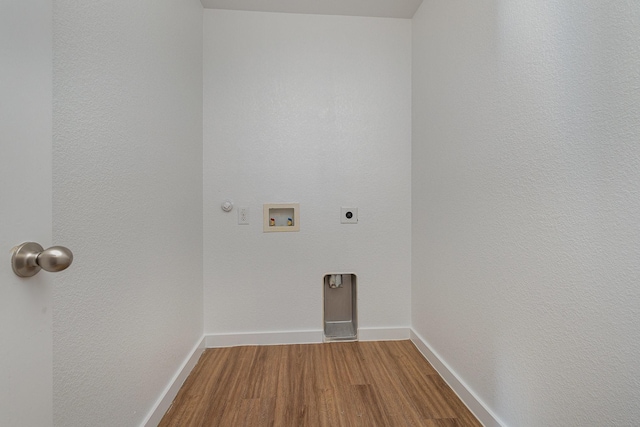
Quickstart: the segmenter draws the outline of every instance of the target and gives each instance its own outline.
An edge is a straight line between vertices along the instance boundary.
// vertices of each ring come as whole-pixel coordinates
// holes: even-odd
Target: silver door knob
[[[20,277],[30,277],[35,275],[42,269],[51,272],[57,272],[66,269],[73,262],[73,254],[69,249],[62,246],[54,246],[44,250],[42,246],[34,242],[26,242],[13,249],[13,254],[11,260],[12,267],[15,274]]]

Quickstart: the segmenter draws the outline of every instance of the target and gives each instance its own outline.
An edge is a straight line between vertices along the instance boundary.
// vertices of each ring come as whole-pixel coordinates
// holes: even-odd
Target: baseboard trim
[[[194,368],[205,349],[205,337],[203,336],[192,350],[167,386],[141,426],[148,427],[156,427],[159,423],[164,415],[171,405],[178,392],[192,370]]]
[[[322,330],[312,330],[308,331],[291,331],[269,332],[242,333],[228,334],[211,334],[205,335],[205,344],[207,348],[218,348],[248,345],[275,345],[298,344],[323,343],[324,339]],[[358,331],[358,337],[360,341],[376,341],[399,340],[410,339],[410,328],[360,328]]]
[[[406,340],[410,339],[410,328],[406,327],[401,328],[360,328],[358,331],[358,337],[360,341],[385,341]]]
[[[205,336],[205,344],[207,348],[215,348],[230,347],[248,345],[275,345],[298,344],[319,343],[323,342],[323,334],[322,330],[312,330],[308,331],[293,331],[271,332],[241,333],[219,334],[210,334]]]
[[[506,427],[498,418],[479,398],[451,368],[431,347],[421,336],[411,329],[410,334],[410,338],[425,358],[436,370],[450,387],[485,427]]]

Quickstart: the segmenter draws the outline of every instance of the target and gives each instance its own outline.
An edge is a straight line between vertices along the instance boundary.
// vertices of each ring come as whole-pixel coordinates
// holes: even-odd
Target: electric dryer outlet
[[[356,207],[342,207],[341,210],[341,223],[344,224],[357,224],[358,222],[358,208]]]

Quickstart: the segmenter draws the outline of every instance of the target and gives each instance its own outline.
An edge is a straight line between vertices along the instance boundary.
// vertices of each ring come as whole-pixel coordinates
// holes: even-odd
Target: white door
[[[0,0],[0,426],[52,426],[52,384],[51,273],[42,271],[32,278],[22,279],[14,275],[10,264],[11,248],[26,241],[35,241],[46,248],[52,245],[52,200],[52,4],[51,0]]]

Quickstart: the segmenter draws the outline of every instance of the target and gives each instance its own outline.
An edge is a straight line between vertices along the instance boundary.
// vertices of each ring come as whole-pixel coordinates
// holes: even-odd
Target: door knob
[[[42,269],[51,272],[57,272],[66,269],[73,262],[73,254],[68,248],[61,246],[54,246],[44,250],[42,246],[34,242],[26,242],[13,249],[13,254],[11,260],[12,267],[15,274],[20,277],[30,277],[35,275]]]

